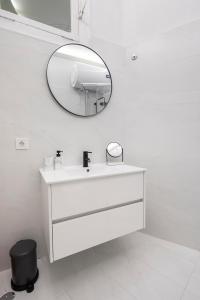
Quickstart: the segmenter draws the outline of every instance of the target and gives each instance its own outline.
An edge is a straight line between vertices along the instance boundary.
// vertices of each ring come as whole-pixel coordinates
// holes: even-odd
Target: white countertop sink
[[[93,164],[88,167],[89,168],[84,168],[80,165],[76,166],[63,166],[63,168],[58,170],[50,170],[40,169],[40,172],[46,184],[53,184],[70,181],[81,180],[93,178],[112,176],[127,174],[132,173],[139,173],[144,172],[147,170],[146,169],[133,166],[124,164],[116,165],[112,165],[112,166],[105,164],[101,163],[103,164]]]

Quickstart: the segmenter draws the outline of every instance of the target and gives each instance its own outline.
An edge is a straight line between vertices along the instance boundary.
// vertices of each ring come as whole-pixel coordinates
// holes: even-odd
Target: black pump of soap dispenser
[[[63,153],[63,151],[61,150],[57,150],[56,153],[56,157],[61,157],[61,153]]]

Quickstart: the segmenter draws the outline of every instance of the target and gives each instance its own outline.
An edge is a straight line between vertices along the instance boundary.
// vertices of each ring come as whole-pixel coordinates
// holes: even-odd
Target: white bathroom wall
[[[54,44],[15,33],[0,29],[0,81],[1,85],[0,102],[0,135],[1,139],[0,156],[0,269],[8,268],[9,264],[8,250],[17,239],[29,237],[37,240],[40,255],[44,255],[44,249],[41,220],[40,179],[38,171],[44,156],[54,154],[57,149],[64,149],[65,164],[80,164],[82,151],[87,149],[93,151],[93,162],[104,161],[106,144],[113,139],[124,144],[126,162],[148,168],[147,187],[147,232],[180,243],[196,248],[200,247],[199,227],[200,223],[199,216],[200,205],[198,200],[200,192],[198,173],[200,162],[199,158],[200,148],[199,130],[200,126],[199,74],[200,54],[199,40],[200,28],[200,3],[195,0],[185,0],[163,1],[149,0],[91,1],[90,14],[90,30],[81,41],[91,38],[87,44],[92,47],[105,59],[111,71],[114,85],[112,98],[106,110],[94,117],[84,119],[72,116],[61,109],[52,98],[46,83],[46,66],[50,55],[58,47]],[[30,137],[30,151],[15,151],[15,137]],[[138,56],[138,60],[133,63],[129,57],[134,51]],[[88,31],[87,19],[84,24]]]
[[[44,254],[44,241],[42,232],[39,167],[41,167],[44,157],[48,155],[55,155],[56,149],[63,149],[65,164],[82,164],[82,150],[93,150],[93,162],[105,161],[105,149],[108,142],[114,139],[122,142],[126,147],[124,137],[124,126],[117,120],[121,120],[121,109],[123,105],[121,99],[124,93],[120,83],[124,70],[123,66],[126,61],[125,50],[108,42],[93,38],[89,44],[102,55],[110,68],[116,85],[113,92],[113,98],[106,110],[95,117],[85,118],[76,117],[64,111],[56,103],[49,92],[46,80],[46,69],[49,58],[52,53],[58,46],[41,40],[0,29],[0,81],[1,85],[0,104],[0,134],[1,138],[0,159],[0,270],[9,267],[9,249],[17,240],[25,238],[34,238],[38,243],[39,255]],[[30,150],[15,151],[15,137],[28,137],[30,141]],[[121,74],[119,78],[117,73]]]
[[[124,9],[124,29],[123,42],[127,47],[127,55],[135,51],[138,56],[138,60],[130,65],[128,76],[132,83],[132,91],[129,90],[126,101],[132,103],[132,142],[130,146],[136,163],[145,165],[148,169],[147,190],[147,232],[160,237],[195,248],[200,249],[200,238],[199,234],[200,222],[199,214],[200,208],[199,198],[200,194],[199,176],[200,162],[200,141],[199,137],[200,123],[200,87],[199,83],[200,73],[200,2],[195,0],[189,1],[167,1],[149,0],[131,1],[127,0]],[[128,79],[127,86],[131,85]],[[134,17],[135,23],[131,22]],[[129,12],[133,12],[133,17]]]

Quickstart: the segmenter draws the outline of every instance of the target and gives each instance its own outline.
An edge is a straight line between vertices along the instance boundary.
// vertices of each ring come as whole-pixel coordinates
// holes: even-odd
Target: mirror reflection
[[[47,69],[47,78],[50,90],[58,103],[66,110],[76,115],[83,116],[90,116],[95,115],[105,109],[110,99],[112,91],[112,84],[111,75],[103,59],[95,52],[91,49],[85,46],[77,44],[68,44],[56,50],[50,58]]]
[[[122,150],[123,152],[122,146],[120,144],[116,142],[111,142],[113,143],[109,143],[109,145],[107,147],[107,151],[109,155],[116,158],[121,156],[122,154]]]

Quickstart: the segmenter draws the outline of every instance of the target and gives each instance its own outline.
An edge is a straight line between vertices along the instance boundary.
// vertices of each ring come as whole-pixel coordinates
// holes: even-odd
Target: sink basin
[[[88,168],[84,168],[80,165],[76,166],[65,166],[61,169],[57,170],[50,170],[40,169],[40,172],[44,180],[47,184],[53,184],[63,182],[78,180],[82,180],[90,178],[104,177],[109,176],[115,176],[130,173],[136,173],[140,172],[145,171],[145,169],[123,164],[110,166],[107,165],[102,163],[103,164],[94,164],[92,165]]]

